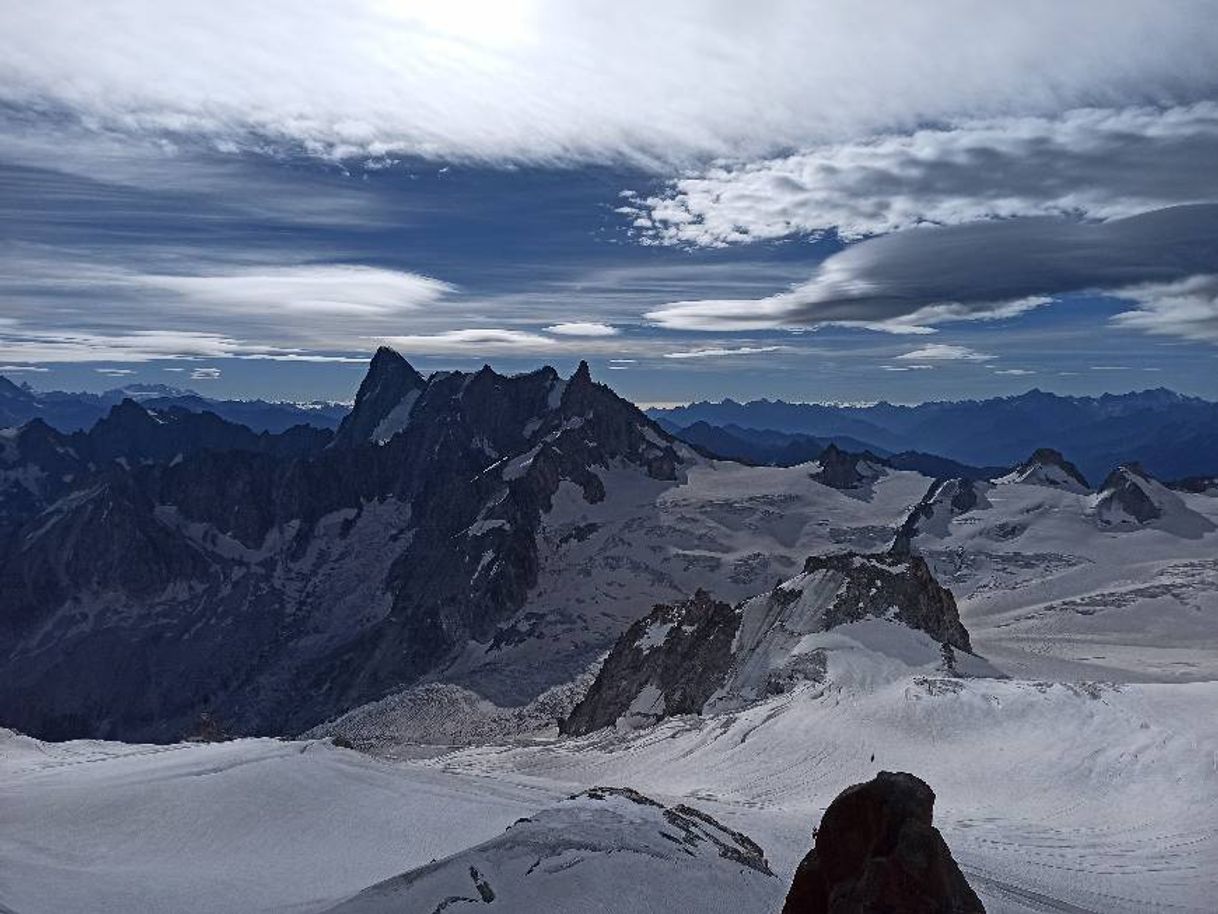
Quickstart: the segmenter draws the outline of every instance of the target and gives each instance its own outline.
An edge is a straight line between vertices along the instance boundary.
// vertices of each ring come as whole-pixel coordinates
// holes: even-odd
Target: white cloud
[[[136,372],[132,369],[104,368],[96,368],[95,371],[101,374],[113,377],[122,377],[131,375]]]
[[[602,337],[618,335],[619,331],[613,326],[599,322],[568,322],[545,327],[545,331],[556,335],[580,337]]]
[[[929,364],[919,364],[901,365],[899,366],[886,364],[880,366],[882,370],[893,372],[902,372],[916,370],[932,370],[936,366]]]
[[[434,304],[455,289],[447,283],[414,273],[350,264],[301,265],[247,268],[224,273],[197,275],[169,275],[146,273],[132,277],[132,281],[150,288],[175,293],[214,312],[232,311],[281,316],[329,316],[345,318],[371,318],[392,316]]]
[[[1010,368],[1006,369],[995,369],[993,373],[997,375],[1016,376],[1023,376],[1035,374],[1036,372],[1028,369],[1014,368]]]
[[[1115,315],[1114,322],[1122,326],[1134,328],[1157,334],[1168,335],[1208,342],[1218,342],[1218,275],[1194,277],[1175,283],[1142,286],[1127,291],[1125,295],[1138,303],[1138,309]]]
[[[714,246],[835,230],[842,238],[855,239],[925,224],[957,224],[992,218],[1081,214],[1098,219],[1118,218],[1169,205],[1218,199],[1218,103],[1208,101],[1174,108],[1082,109],[1054,118],[997,118],[825,146],[785,157],[741,165],[725,165],[672,181],[664,193],[624,206],[621,211],[642,221],[638,233],[649,242]]]
[[[51,370],[45,367],[28,365],[0,365],[0,373],[40,373],[47,372]]]
[[[918,362],[937,361],[990,361],[994,356],[963,346],[950,344],[930,344],[928,345],[896,356],[897,360]]]
[[[690,350],[684,350],[664,353],[663,357],[671,359],[694,359],[724,357],[756,354],[780,351],[789,347],[775,345],[758,347],[750,346],[701,348]]]
[[[746,9],[733,2],[618,0],[503,3],[492,0],[366,0],[342,4],[246,3],[224,0],[179,9],[150,0],[116,0],[103,4],[45,0],[0,6],[0,102],[63,114],[114,132],[205,136],[217,149],[287,148],[329,155],[356,153],[383,160],[401,153],[545,162],[626,157],[669,161],[698,155],[742,158],[963,116],[1049,113],[1079,106],[1198,97],[1215,83],[1212,62],[1218,27],[1208,4],[1194,0],[1084,0],[994,5],[952,0],[913,4],[900,0],[855,4],[779,0]]]
[[[218,380],[221,376],[221,369],[213,367],[200,367],[192,370],[190,374],[190,380]]]
[[[425,354],[475,354],[529,351],[553,347],[557,343],[553,338],[532,332],[497,328],[469,328],[445,331],[433,334],[400,335],[382,338],[384,342],[407,355],[412,353]]]

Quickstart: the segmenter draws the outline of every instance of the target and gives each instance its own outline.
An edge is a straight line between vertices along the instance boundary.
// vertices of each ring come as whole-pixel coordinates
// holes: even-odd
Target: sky
[[[962,0],[831,2],[383,0],[326,4],[43,0],[0,5],[0,374],[42,388],[99,390],[129,383],[166,383],[218,396],[350,400],[376,345],[392,345],[422,371],[491,365],[506,373],[588,360],[594,375],[641,404],[764,397],[823,402],[904,402],[1013,394],[1035,387],[1073,395],[1161,387],[1218,398],[1218,0],[1037,0],[1001,5]]]

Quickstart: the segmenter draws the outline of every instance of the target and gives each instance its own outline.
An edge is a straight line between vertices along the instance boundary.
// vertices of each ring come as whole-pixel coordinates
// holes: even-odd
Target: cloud
[[[213,367],[200,367],[192,370],[190,374],[190,380],[218,380],[221,376],[221,369]]]
[[[231,311],[244,312],[254,311],[266,316],[387,317],[432,305],[455,290],[453,286],[433,278],[413,273],[351,264],[296,265],[247,268],[225,273],[186,275],[141,274],[131,277],[130,281],[152,289],[174,293],[213,312]]]
[[[0,373],[40,373],[47,372],[51,370],[45,367],[29,365],[0,365]]]
[[[602,337],[618,335],[619,331],[614,327],[604,323],[596,322],[570,322],[557,324],[543,328],[547,332],[563,336],[586,337]]]
[[[649,312],[646,318],[671,329],[732,330],[846,324],[903,331],[953,321],[1009,317],[1048,303],[1054,295],[1090,291],[1132,296],[1142,305],[1136,315],[1121,317],[1124,324],[1164,333],[1204,335],[1211,329],[1205,297],[1212,285],[1218,254],[1218,205],[1200,204],[1167,208],[1098,224],[1059,217],[1020,218],[955,226],[911,229],[860,242],[824,260],[810,281],[764,299],[677,302]]]
[[[104,368],[96,368],[95,371],[101,374],[113,377],[122,377],[131,375],[136,372],[132,369]]]
[[[1036,372],[1032,370],[1017,368],[1010,368],[1006,369],[995,369],[993,373],[997,375],[1016,376],[1023,376],[1035,374]]]
[[[406,354],[474,354],[514,352],[548,348],[557,344],[553,338],[532,332],[497,328],[470,328],[453,330],[432,334],[422,334],[385,337],[383,341]]]
[[[725,357],[741,355],[748,355],[780,351],[789,347],[775,345],[756,347],[751,346],[704,348],[668,352],[663,354],[663,358],[676,359],[695,359]]]
[[[1135,301],[1139,308],[1116,315],[1113,319],[1116,324],[1157,334],[1168,335],[1207,342],[1218,342],[1218,275],[1192,277],[1178,282],[1137,287],[1126,291],[1125,296]]]
[[[645,242],[713,246],[835,231],[843,239],[857,239],[928,223],[950,225],[1000,217],[1081,215],[1094,219],[1118,218],[1177,204],[1218,200],[1218,102],[1207,101],[1173,108],[1081,109],[1053,118],[1011,117],[974,121],[820,147],[781,158],[746,164],[720,166],[672,181],[662,194],[628,203],[618,210],[635,220],[637,233]]]
[[[1193,101],[1215,86],[1212,51],[1218,44],[1218,24],[1204,0],[1083,0],[998,6],[951,0],[919,5],[896,0],[861,5],[780,0],[744,11],[733,2],[609,0],[574,5],[557,0],[525,4],[470,0],[318,4],[211,2],[181,13],[151,0],[115,0],[104,5],[46,0],[38,4],[5,4],[0,15],[0,102],[118,134],[205,138],[217,149],[367,156],[380,161],[408,152],[432,157],[541,162],[618,159],[652,162],[711,157],[745,158],[963,116],[1036,115],[1092,104]]]
[[[928,345],[896,356],[897,360],[922,362],[929,361],[989,361],[994,356],[959,345],[945,344],[930,344]]]
[[[902,372],[914,370],[932,370],[936,366],[929,364],[914,364],[897,366],[886,364],[879,367],[883,370],[893,372]]]

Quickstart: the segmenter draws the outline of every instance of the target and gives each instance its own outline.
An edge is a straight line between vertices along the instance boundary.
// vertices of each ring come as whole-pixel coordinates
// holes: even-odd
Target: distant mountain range
[[[1038,447],[1051,447],[1068,454],[1093,485],[1118,465],[1138,461],[1158,478],[1171,479],[1218,474],[1218,404],[1161,388],[1139,392],[1088,397],[1061,396],[1035,389],[1014,397],[925,403],[911,407],[883,402],[867,406],[838,406],[765,400],[700,402],[677,408],[648,410],[649,415],[670,430],[688,429],[701,423],[727,431],[716,439],[722,448],[728,438],[751,440],[768,463],[775,459],[775,432],[837,442],[848,450],[868,449],[881,456],[909,451],[933,454],[974,467],[1012,466]],[[700,443],[711,442],[711,433],[701,426],[690,436]],[[802,445],[788,440],[776,447],[797,449]]]
[[[19,385],[0,375],[0,428],[19,426],[37,417],[60,432],[72,432],[90,428],[124,400],[130,399],[155,409],[181,408],[194,412],[212,412],[221,418],[247,426],[255,432],[282,432],[295,425],[308,425],[335,430],[349,410],[347,405],[327,402],[306,403],[270,402],[263,400],[222,400],[205,397],[193,391],[160,384],[136,384],[99,393],[54,391],[38,391],[25,384]]]
[[[748,429],[736,425],[716,426],[700,421],[683,428],[660,417],[658,424],[675,437],[688,443],[710,456],[763,466],[789,467],[819,459],[829,446],[853,453],[872,453],[885,465],[896,469],[913,470],[935,478],[951,478],[986,479],[1000,474],[1009,468],[1005,466],[976,467],[936,455],[913,451],[893,453],[847,436],[824,438],[764,429]]]

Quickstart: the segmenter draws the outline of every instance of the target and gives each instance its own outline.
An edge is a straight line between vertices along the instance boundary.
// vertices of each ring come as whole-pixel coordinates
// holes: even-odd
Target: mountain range
[[[1218,474],[1218,404],[1161,388],[1138,392],[1087,397],[1062,396],[1035,389],[1017,396],[977,400],[930,402],[908,407],[884,402],[864,406],[793,403],[776,400],[697,402],[686,406],[649,410],[647,414],[671,429],[685,429],[697,424],[809,436],[825,440],[852,438],[856,449],[869,449],[879,455],[909,451],[929,453],[972,466],[1013,466],[1038,447],[1051,447],[1068,454],[1090,480],[1098,481],[1119,464],[1137,461],[1161,479]]]
[[[349,409],[348,405],[321,401],[308,403],[270,402],[263,400],[224,400],[202,396],[196,392],[161,384],[134,384],[100,393],[53,391],[37,391],[25,384],[17,384],[0,375],[0,428],[18,426],[37,417],[59,431],[69,432],[88,429],[123,400],[130,399],[156,409],[178,407],[195,412],[209,411],[226,420],[246,425],[255,431],[280,432],[300,423],[335,430]]]

